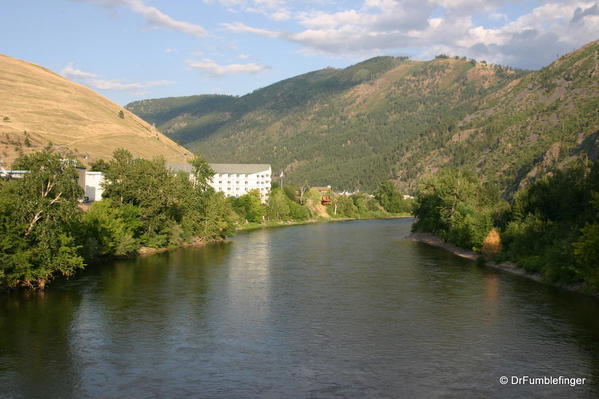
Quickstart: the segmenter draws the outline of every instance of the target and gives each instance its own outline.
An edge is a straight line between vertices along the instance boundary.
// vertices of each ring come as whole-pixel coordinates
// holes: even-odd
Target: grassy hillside
[[[0,54],[0,156],[6,167],[21,153],[34,152],[52,143],[53,147],[62,152],[74,155],[85,163],[89,163],[98,158],[110,158],[113,150],[120,147],[128,149],[137,156],[147,158],[162,156],[173,162],[181,162],[190,157],[191,153],[127,110],[89,89],[66,79],[42,67]]]
[[[597,156],[597,59],[598,43],[594,42],[562,58],[543,70],[534,72],[516,71],[471,60],[441,56],[431,61],[414,61],[403,58],[378,57],[341,70],[329,68],[286,80],[241,97],[221,96],[202,96],[144,101],[130,104],[128,108],[145,119],[155,123],[170,137],[215,162],[269,162],[275,171],[284,170],[290,181],[300,182],[306,180],[315,185],[331,184],[340,189],[371,189],[383,180],[393,179],[406,191],[413,190],[419,179],[445,166],[461,166],[478,171],[488,180],[497,181],[508,193],[550,165],[567,161],[575,156]]]

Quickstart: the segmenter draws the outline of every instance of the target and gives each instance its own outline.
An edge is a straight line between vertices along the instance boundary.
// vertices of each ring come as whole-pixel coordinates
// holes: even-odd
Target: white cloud
[[[85,72],[74,68],[73,64],[69,64],[63,68],[60,74],[70,79],[76,80],[80,80],[93,79],[97,78],[97,75],[89,72]]]
[[[140,90],[147,89],[153,87],[165,85],[174,84],[175,82],[165,80],[144,82],[136,82],[126,83],[121,80],[114,79],[110,80],[100,79],[98,75],[93,73],[83,71],[75,68],[72,63],[66,66],[61,70],[60,74],[66,78],[77,81],[95,89],[104,90],[125,91],[139,93]]]
[[[151,29],[162,28],[167,29],[199,37],[206,37],[207,33],[204,28],[196,24],[177,20],[162,12],[156,8],[145,4],[143,0],[73,0],[73,1],[93,3],[108,7],[125,7],[143,16],[146,23]]]
[[[166,53],[173,53],[177,51],[176,49],[171,48],[167,48],[163,51]]]
[[[269,66],[259,65],[254,63],[244,64],[237,64],[221,65],[211,59],[204,58],[200,60],[185,60],[189,68],[196,69],[208,75],[213,77],[236,74],[256,74],[268,70]]]
[[[233,32],[238,33],[250,33],[262,36],[273,38],[279,37],[283,35],[281,32],[277,32],[269,30],[251,27],[244,24],[240,22],[236,22],[234,23],[222,23],[221,25],[226,29]]]
[[[559,54],[572,50],[592,40],[596,40],[599,34],[599,3],[595,0],[546,0],[538,6],[527,11],[522,7],[523,16],[511,21],[501,11],[501,7],[509,3],[517,7],[519,3],[515,0],[364,0],[360,7],[333,12],[309,11],[296,12],[293,17],[301,29],[297,31],[274,30],[248,25],[241,22],[221,24],[230,32],[247,33],[286,40],[301,45],[304,52],[323,53],[330,56],[353,56],[367,53],[373,55],[410,49],[420,51],[419,57],[427,58],[442,52],[447,54],[483,58],[490,62],[528,68],[537,68],[547,64]],[[501,26],[490,28],[474,23],[476,15],[486,15]],[[222,0],[240,6],[247,3],[242,0]],[[273,1],[280,5],[285,3]]]

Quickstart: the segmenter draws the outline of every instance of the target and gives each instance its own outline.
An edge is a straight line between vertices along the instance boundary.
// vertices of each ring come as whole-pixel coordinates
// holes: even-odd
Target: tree
[[[83,223],[87,238],[85,247],[89,251],[88,256],[92,257],[98,255],[125,255],[133,252],[139,248],[139,241],[135,238],[136,230],[142,225],[137,217],[139,213],[139,209],[129,204],[118,207],[114,206],[112,200],[107,198],[101,201],[93,203],[89,210],[83,217]]]
[[[393,183],[389,181],[384,181],[379,184],[377,189],[374,193],[375,198],[387,212],[397,213],[402,212],[408,212],[409,208],[408,204],[405,204],[403,198]]]
[[[267,215],[270,220],[281,220],[283,221],[288,219],[290,211],[288,203],[288,199],[281,189],[275,189],[271,191],[271,193],[267,205]]]
[[[91,164],[90,169],[91,171],[104,172],[104,174],[107,170],[109,165],[108,164],[104,159],[98,159]]]
[[[55,274],[72,275],[76,270],[84,267],[84,262],[79,253],[80,248],[74,235],[80,225],[81,213],[76,204],[83,193],[77,182],[77,174],[71,162],[62,160],[59,155],[46,151],[21,156],[12,164],[16,168],[29,171],[23,178],[2,183],[0,187],[0,235],[2,239],[0,245],[0,278],[3,284],[10,287],[22,286],[43,288]]]
[[[473,173],[455,169],[446,169],[441,171],[436,175],[424,181],[420,186],[413,212],[417,219],[413,226],[414,231],[426,231],[439,235],[446,240],[463,247],[480,248],[484,239],[493,227],[493,213],[495,204],[489,203],[490,199],[484,194],[488,191]]]
[[[207,234],[211,237],[229,234],[233,213],[227,202],[216,195],[208,183],[213,173],[206,162],[197,156],[193,162],[194,170],[192,179],[185,173],[174,174],[166,166],[164,159],[158,158],[150,161],[133,157],[128,151],[120,149],[115,151],[106,171],[104,197],[112,199],[114,206],[130,205],[138,210],[141,223],[138,234],[135,238],[143,245],[154,247],[161,247],[169,245],[178,245],[183,241],[187,241]]]
[[[241,217],[249,222],[261,222],[265,214],[265,208],[261,201],[261,195],[259,190],[255,189],[250,191],[246,194],[232,200],[234,211]]]
[[[209,183],[215,173],[208,163],[197,153],[191,163],[193,168],[193,174],[195,182],[202,191],[206,191],[212,189]]]

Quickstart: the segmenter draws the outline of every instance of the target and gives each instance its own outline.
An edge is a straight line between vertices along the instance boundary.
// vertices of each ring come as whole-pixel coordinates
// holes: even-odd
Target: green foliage
[[[568,283],[584,282],[590,290],[599,290],[599,265],[597,256],[599,223],[599,209],[596,192],[599,191],[599,163],[595,162],[591,167],[582,163],[577,163],[564,170],[557,170],[541,179],[525,190],[518,192],[514,199],[513,212],[505,230],[506,256],[530,271],[541,273],[547,280]]]
[[[407,213],[411,211],[410,203],[402,198],[403,197],[392,182],[388,181],[385,181],[380,183],[377,189],[373,194],[376,199],[387,212],[396,213]]]
[[[549,281],[569,284],[582,283],[590,292],[598,292],[599,285],[599,160],[590,166],[586,163],[578,162],[563,170],[555,170],[516,194],[510,209],[499,197],[496,191],[480,183],[475,175],[457,170],[445,170],[422,184],[417,198],[414,213],[419,218],[414,225],[415,230],[432,232],[460,246],[479,248],[488,231],[495,226],[501,229],[504,252],[500,255],[503,260],[510,260],[530,272],[539,273]]]
[[[446,240],[462,247],[475,248],[480,248],[484,239],[493,226],[493,215],[497,213],[499,204],[491,202],[497,196],[488,196],[489,188],[484,186],[473,173],[466,172],[454,169],[446,169],[421,183],[413,212],[417,219],[413,226],[414,231],[427,231],[438,235]]]
[[[146,160],[133,157],[127,150],[116,150],[105,175],[106,180],[104,197],[111,199],[112,206],[117,207],[129,206],[129,209],[135,209],[139,217],[139,226],[132,237],[143,245],[153,247],[161,247],[180,244],[198,236],[208,238],[225,236],[231,232],[233,220],[232,211],[224,199],[214,193],[208,182],[214,173],[203,159],[196,157],[192,163],[194,168],[192,180],[185,174],[173,174],[166,167],[163,159]]]
[[[0,182],[0,284],[7,287],[25,286],[30,287],[43,287],[54,276],[58,274],[69,276],[85,265],[79,253],[80,247],[73,233],[79,228],[81,214],[76,203],[83,193],[77,182],[77,174],[69,162],[62,161],[59,155],[45,151],[20,157],[14,162],[13,167],[29,171],[22,179]]]
[[[208,162],[199,155],[196,155],[191,163],[193,168],[193,177],[198,189],[205,192],[210,190],[209,182],[215,173],[209,165]]]
[[[98,159],[91,164],[90,169],[91,171],[106,172],[108,168],[108,163],[103,159]]]
[[[590,286],[597,288],[599,287],[599,223],[594,223],[586,224],[581,230],[580,238],[573,243],[574,253],[581,270],[580,271],[584,278]]]
[[[234,211],[242,218],[248,221],[248,222],[257,223],[261,222],[266,213],[265,206],[261,202],[261,195],[258,189],[250,191],[246,194],[237,198],[233,198],[231,199]]]
[[[215,193],[206,183],[213,173],[201,157],[194,160],[194,174],[192,179],[184,174],[173,174],[166,167],[163,159],[147,160],[135,158],[126,150],[116,150],[111,162],[97,161],[94,168],[105,170],[104,200],[93,204],[84,216],[79,208],[78,201],[84,193],[78,184],[74,161],[61,159],[59,155],[46,151],[22,156],[14,162],[13,167],[29,171],[22,179],[0,181],[0,285],[11,288],[21,286],[43,288],[52,277],[59,274],[68,276],[84,266],[84,260],[98,256],[125,255],[135,252],[140,246],[161,247],[179,245],[197,239],[211,239],[233,234],[236,216],[222,193]]]
[[[141,212],[138,208],[130,204],[125,204],[121,206],[116,206],[111,199],[108,198],[101,201],[93,203],[89,210],[83,217],[83,224],[87,233],[87,238],[86,247],[89,252],[88,256],[99,255],[124,255],[135,252],[139,247],[139,243],[136,237],[141,226],[141,222],[138,218]]]
[[[215,193],[214,191],[209,191],[204,199],[201,210],[199,213],[200,219],[200,228],[199,232],[202,237],[218,237],[223,238],[232,235],[235,231],[236,216],[229,203],[222,192]]]
[[[270,194],[267,205],[267,211],[266,213],[269,220],[274,220],[285,221],[289,220],[290,212],[290,208],[289,203],[291,202],[281,189],[273,189]]]
[[[304,221],[310,219],[311,215],[310,210],[305,206],[299,204],[296,202],[292,201],[288,203],[289,209],[289,215],[290,219],[297,221]]]

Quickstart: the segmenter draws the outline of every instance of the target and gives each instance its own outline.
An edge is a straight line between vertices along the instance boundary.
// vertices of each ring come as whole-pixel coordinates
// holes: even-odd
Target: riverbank
[[[540,283],[557,287],[573,292],[589,295],[599,298],[599,293],[594,293],[586,291],[581,284],[566,284],[552,283],[545,280],[541,274],[529,272],[513,263],[509,262],[498,263],[488,259],[484,259],[484,265],[495,269],[521,276]],[[450,252],[457,256],[474,261],[478,261],[483,255],[477,252],[458,247],[445,241],[441,238],[430,233],[412,233],[406,238],[409,240],[423,243],[432,246],[440,248]]]
[[[236,232],[243,232],[256,230],[270,228],[301,225],[319,223],[340,222],[344,221],[363,220],[388,219],[396,219],[412,217],[412,215],[405,213],[407,214],[393,214],[388,216],[382,217],[351,218],[328,218],[320,217],[316,219],[312,219],[303,221],[267,221],[263,223],[247,223],[240,225],[236,228]]]
[[[146,256],[161,253],[167,252],[181,248],[192,247],[199,247],[214,243],[221,242],[226,240],[226,238],[214,238],[208,240],[204,238],[196,238],[195,240],[177,245],[159,248],[147,247],[140,247],[136,252],[131,255],[131,257],[140,256]]]

